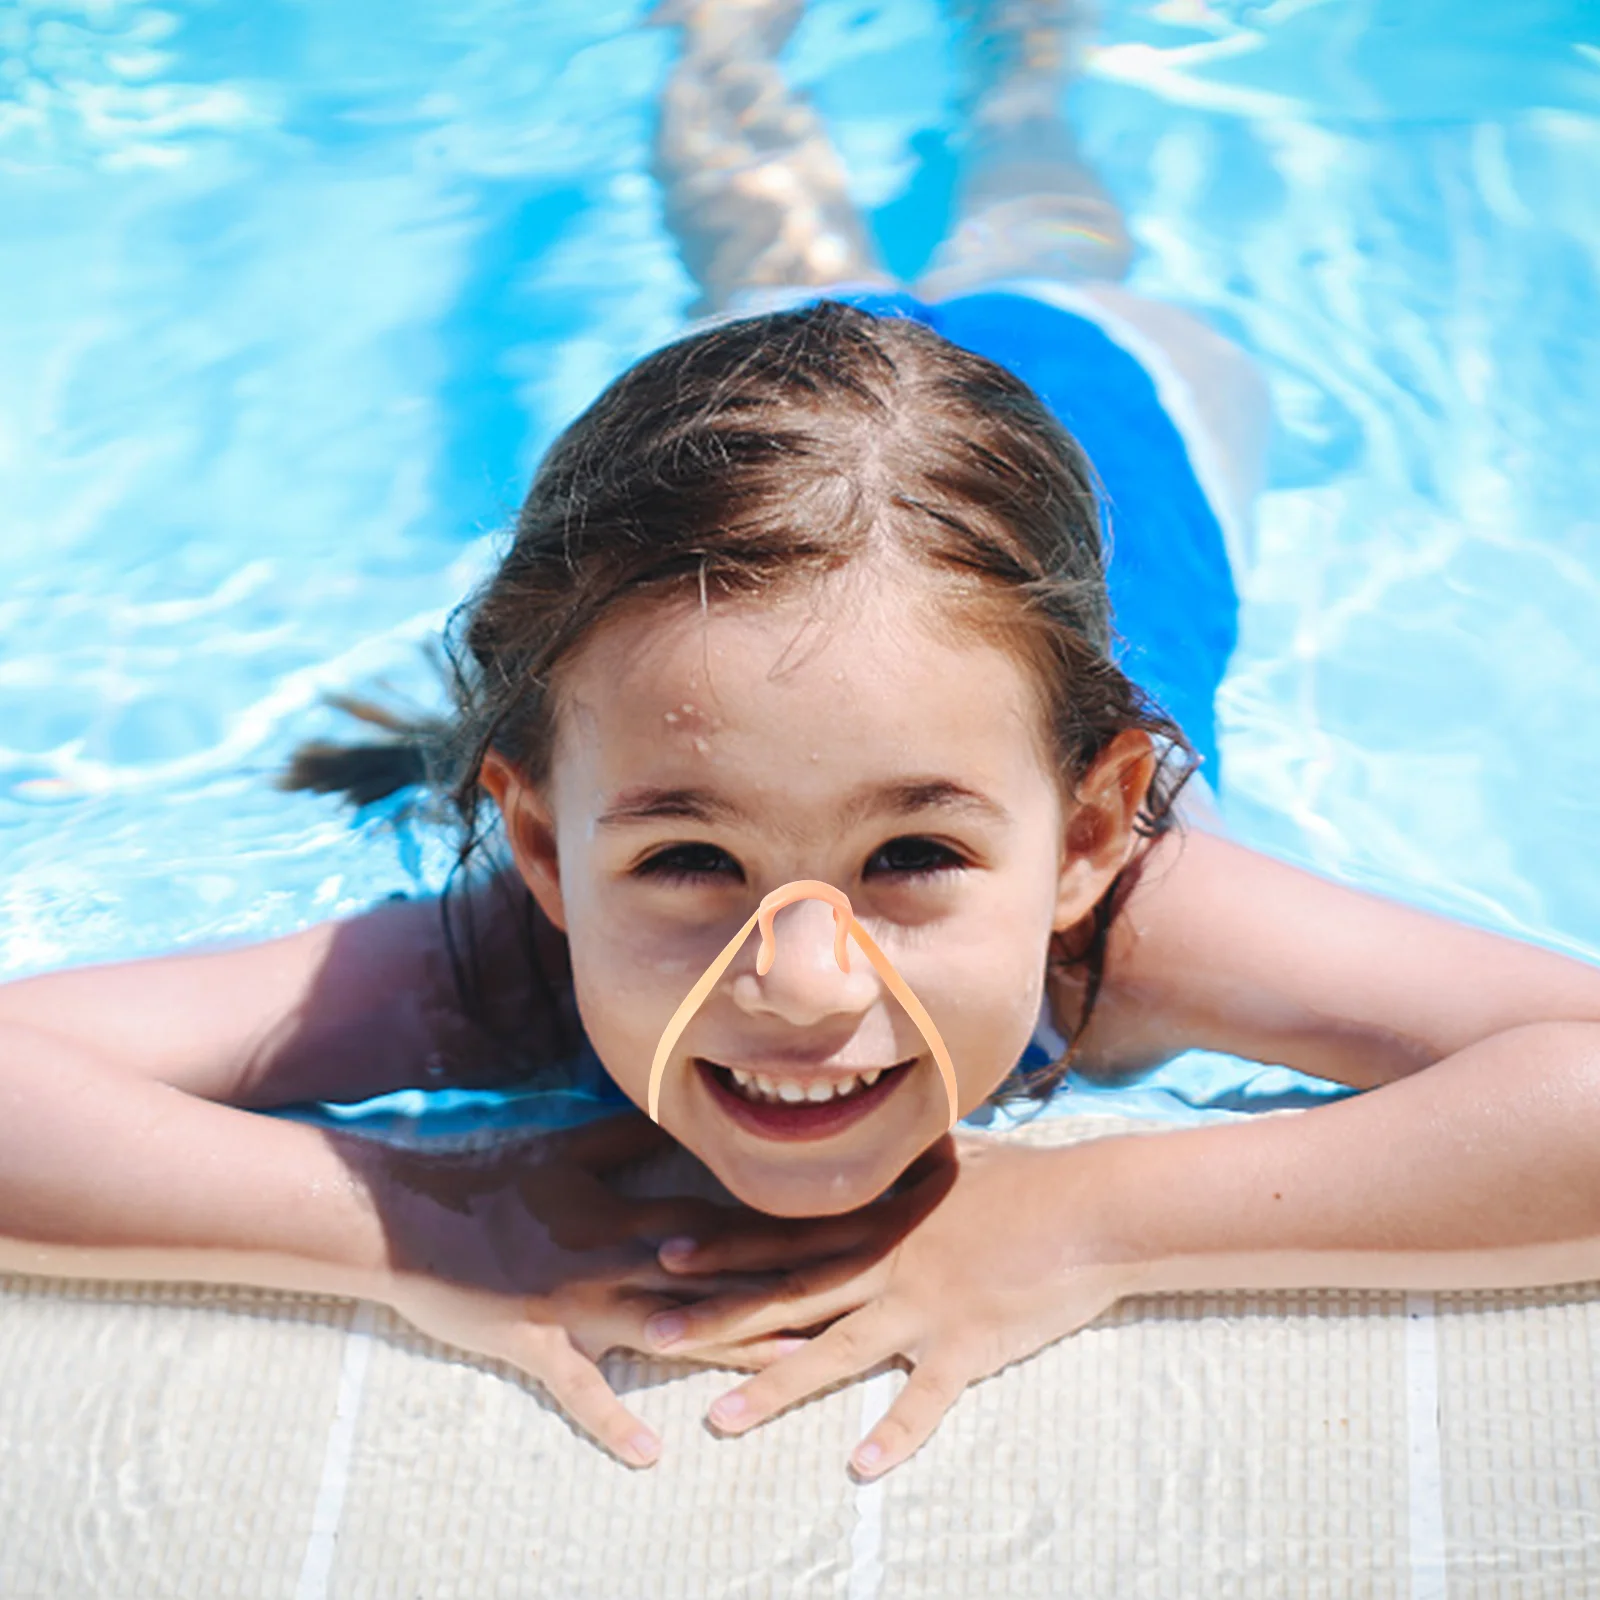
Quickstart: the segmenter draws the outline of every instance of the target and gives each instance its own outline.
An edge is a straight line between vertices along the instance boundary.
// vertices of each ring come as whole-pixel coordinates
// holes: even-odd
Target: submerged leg
[[[1225,530],[1237,571],[1252,562],[1252,506],[1263,480],[1271,413],[1264,379],[1248,355],[1185,310],[1137,294],[1122,284],[1134,255],[1131,239],[1117,204],[1084,164],[1061,108],[1094,27],[1094,0],[951,0],[957,9],[967,74],[965,117],[970,132],[962,155],[956,225],[914,288],[919,297],[936,301],[1018,280],[1054,280],[1076,311],[1102,324],[1121,343],[1133,342],[1142,363],[1158,365],[1187,396],[1183,429],[1192,457],[1206,462],[1205,486]]]
[[[1119,207],[1084,164],[1060,107],[1095,20],[1091,0],[962,0],[958,6],[968,78],[963,117],[967,128],[954,230],[937,251],[916,292],[934,300],[1009,278],[1044,277],[1071,280],[1121,280],[1134,253]]]
[[[666,220],[702,293],[696,313],[719,313],[733,302],[788,288],[888,282],[867,229],[848,195],[844,168],[815,109],[786,83],[776,58],[803,10],[803,0],[664,0],[653,20],[684,29],[683,52],[661,94],[653,167],[664,196]]]

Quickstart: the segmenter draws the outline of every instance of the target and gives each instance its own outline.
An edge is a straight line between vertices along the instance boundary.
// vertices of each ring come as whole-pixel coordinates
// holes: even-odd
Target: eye
[[[650,858],[634,869],[634,875],[664,882],[702,880],[725,875],[723,867],[732,867],[734,874],[743,877],[735,861],[724,851],[713,845],[702,843],[675,846]]]
[[[674,846],[652,857],[634,869],[634,876],[665,882],[702,881],[731,875],[743,877],[737,863],[722,849],[704,842]],[[941,872],[961,869],[966,863],[951,848],[921,837],[907,836],[892,840],[879,848],[867,862],[867,872],[880,859],[886,862],[884,873],[910,878],[929,878]]]
[[[940,872],[961,869],[965,864],[960,856],[950,848],[925,838],[908,836],[889,841],[869,858],[868,867],[879,858],[889,858],[888,872],[909,877],[931,877]]]

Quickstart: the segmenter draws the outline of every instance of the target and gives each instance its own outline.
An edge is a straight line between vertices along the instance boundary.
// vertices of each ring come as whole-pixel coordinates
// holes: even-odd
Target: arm
[[[1088,1029],[1084,1047],[1113,1070],[1197,1046],[1288,1065],[1371,1092],[1311,1112],[1167,1134],[1153,1148],[1129,1139],[1108,1154],[1110,1255],[1134,1264],[1152,1288],[1311,1286],[1457,1288],[1544,1284],[1600,1278],[1600,970],[1585,963],[1329,883],[1210,834],[1165,839],[1112,939],[1106,1012]]]
[[[0,1026],[0,1269],[58,1276],[245,1283],[283,1289],[380,1298],[389,1253],[370,1185],[360,1170],[359,1144],[301,1125],[212,1104],[168,1085],[110,1067],[79,1046],[14,1025]]]
[[[542,1382],[572,1419],[624,1458],[642,1465],[640,1421],[611,1390],[595,1362],[610,1347],[643,1348],[643,1320],[725,1283],[668,1272],[654,1261],[652,1242],[722,1221],[724,1208],[696,1198],[627,1199],[603,1181],[612,1170],[661,1151],[671,1138],[637,1113],[464,1152],[410,1152],[245,1110],[312,1098],[347,1099],[502,1065],[506,1052],[459,1014],[435,902],[387,904],[364,916],[261,944],[57,973],[0,987],[0,1271],[78,1278],[225,1283],[377,1300],[437,1340],[512,1364]],[[488,1019],[522,1065],[545,1058],[566,1001],[531,984],[518,927],[525,903],[487,886],[478,927]],[[559,978],[565,966],[565,938],[536,922],[532,932],[546,971]],[[745,1341],[711,1357],[738,1368],[772,1360],[771,1341]]]
[[[59,971],[0,985],[0,1026],[18,1026],[87,1052],[110,1068],[232,1105],[266,1108],[313,1099],[352,1101],[400,1088],[437,1087],[506,1069],[505,1048],[461,1012],[437,900],[387,902],[361,915],[272,940]],[[525,1060],[549,1059],[564,1027],[577,1025],[570,1004],[565,937],[547,923],[520,884],[508,895],[497,880],[474,889],[472,907],[490,1025]],[[526,909],[542,967],[557,980],[554,992],[546,994],[531,981],[518,923]]]
[[[1105,987],[1080,1046],[1085,1068],[1110,1075],[1138,1071],[1197,1047],[1280,1065],[1363,1089],[1393,1082],[1511,1029],[1547,1021],[1600,1021],[1600,968],[1336,884],[1209,833],[1196,830],[1161,839],[1110,934]],[[1065,974],[1051,991],[1059,1020],[1070,1025],[1081,1010],[1082,984]]]
[[[659,1149],[668,1137],[636,1113],[470,1155],[421,1156],[208,1101],[97,1058],[81,1046],[16,1025],[0,1025],[0,1270],[61,1277],[241,1284],[376,1300],[436,1339],[508,1362],[542,1381],[574,1420],[634,1465],[651,1459],[652,1438],[609,1386],[594,1362],[614,1345],[641,1347],[643,1319],[705,1289],[704,1279],[676,1280],[653,1262],[650,1239],[701,1227],[712,1207],[699,1200],[624,1200],[599,1181],[601,1173]],[[760,1342],[722,1352],[729,1365],[762,1364],[771,1354]]]
[[[363,915],[264,942],[63,971],[0,986],[0,1267],[57,1275],[229,1282],[384,1298],[391,1269],[427,1256],[450,1207],[419,1223],[415,1183],[396,1185],[392,1158],[377,1144],[246,1111],[316,1098],[343,1100],[469,1075],[495,1054],[495,1044],[461,1014],[436,901],[386,902]],[[531,1062],[544,1056],[556,1012],[531,991],[515,926],[518,901],[486,883],[475,904],[489,1014]],[[564,950],[545,947],[547,962],[564,961]]]
[[[1600,1279],[1600,975],[1590,966],[1344,889],[1210,835],[1163,839],[1112,932],[1104,1000],[1080,1045],[1098,1069],[1126,1072],[1201,1045],[1371,1088],[1368,1094],[1316,1109],[1178,1131],[1047,1148],[962,1132],[930,1149],[889,1202],[833,1219],[835,1259],[793,1274],[782,1295],[691,1309],[675,1350],[795,1328],[825,1328],[735,1392],[740,1413],[711,1412],[719,1426],[745,1430],[802,1398],[898,1355],[914,1361],[913,1375],[865,1442],[882,1453],[857,1469],[882,1472],[915,1451],[968,1384],[1080,1328],[1124,1296],[1177,1290],[1304,1287],[1458,1288],[1525,1286]],[[781,1260],[789,1219],[772,1219],[766,1237],[712,1238],[682,1260],[686,1270],[750,1268]],[[1082,1000],[1068,981],[1052,997],[1070,1021]]]
[[[1444,1290],[1527,1286],[1600,1280],[1600,1023],[1556,1023],[1522,1026],[1469,1046],[1435,1066],[1337,1104],[1226,1124],[1047,1148],[964,1133],[927,1153],[911,1187],[879,1210],[836,1217],[838,1256],[792,1276],[782,1295],[690,1310],[675,1350],[693,1354],[701,1342],[824,1327],[711,1409],[720,1429],[744,1431],[805,1397],[899,1355],[912,1359],[913,1373],[856,1457],[858,1471],[883,1472],[917,1450],[967,1385],[1075,1331],[1128,1295],[1177,1291],[1341,1287]],[[786,1219],[773,1219],[767,1239],[715,1240],[684,1259],[687,1270],[756,1266],[780,1257]]]
[[[1515,1028],[1469,1046],[1427,1070],[1355,1098],[1313,1110],[1142,1138],[1107,1140],[1103,1149],[1100,1259],[1131,1266],[1130,1292],[1211,1289],[1342,1287],[1440,1290],[1534,1286],[1600,1280],[1600,1023],[1544,1023]]]

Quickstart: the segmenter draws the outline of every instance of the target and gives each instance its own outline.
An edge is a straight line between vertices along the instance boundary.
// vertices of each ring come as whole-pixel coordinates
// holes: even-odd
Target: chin
[[[760,1173],[730,1171],[712,1167],[714,1174],[736,1200],[773,1217],[789,1218],[826,1217],[852,1212],[878,1198],[895,1182],[894,1173],[880,1181],[827,1173],[781,1175],[770,1170]]]

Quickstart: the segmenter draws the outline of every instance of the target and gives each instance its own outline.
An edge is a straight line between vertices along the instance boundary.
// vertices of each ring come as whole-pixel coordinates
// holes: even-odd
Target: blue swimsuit
[[[879,315],[911,316],[964,348],[987,357],[1028,383],[1083,446],[1103,486],[1110,533],[1107,577],[1123,670],[1180,724],[1203,759],[1206,779],[1217,788],[1218,760],[1214,700],[1237,639],[1238,599],[1222,527],[1198,480],[1183,438],[1164,407],[1149,371],[1093,321],[1029,294],[997,289],[929,306],[905,294],[846,293],[838,296]]]

